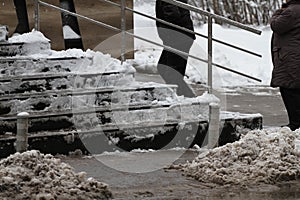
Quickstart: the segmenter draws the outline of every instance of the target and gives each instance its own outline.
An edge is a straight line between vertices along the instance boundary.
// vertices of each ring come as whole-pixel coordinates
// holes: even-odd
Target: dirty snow
[[[54,158],[52,155],[46,155],[33,150],[21,154],[19,153],[12,155],[7,158],[0,161],[0,198],[9,200],[22,199],[50,200],[59,199],[79,200],[104,199],[109,199],[113,196],[107,185],[92,178],[87,178],[85,172],[75,173],[73,168],[59,159]]]
[[[207,150],[199,155],[191,162],[178,166],[173,166],[182,170],[186,176],[192,177],[201,182],[206,183],[210,183],[218,185],[239,185],[244,186],[259,183],[273,184],[282,181],[296,180],[300,178],[300,129],[293,132],[288,128],[279,128],[281,129],[258,130],[252,131],[243,136],[239,141],[227,144],[224,146],[213,149]]]

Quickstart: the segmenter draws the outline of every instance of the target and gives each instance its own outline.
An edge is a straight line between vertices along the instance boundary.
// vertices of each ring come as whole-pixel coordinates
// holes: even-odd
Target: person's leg
[[[281,95],[285,106],[288,114],[289,121],[289,125],[288,125],[291,129],[292,130],[298,129],[300,126],[300,89],[294,89],[280,88]]]
[[[26,33],[30,31],[29,28],[29,24],[27,10],[26,1],[24,0],[14,0],[14,3],[16,11],[18,22],[18,24],[14,32],[15,33],[21,34]]]
[[[175,84],[178,86],[177,93],[179,95],[183,95],[186,97],[195,97],[194,93],[187,83],[184,81],[184,77],[186,70],[188,56],[172,52],[164,49],[159,60],[158,65],[158,71],[167,84]],[[169,39],[165,44],[166,45],[183,52],[188,53],[193,43],[193,39],[192,39],[187,36],[183,34],[178,34],[178,32],[174,32],[173,36],[175,35],[176,37],[172,37],[172,40]]]
[[[162,78],[164,79],[167,84],[174,84],[178,86],[177,91],[177,95],[183,95],[186,97],[195,97],[195,95],[191,88],[188,85],[184,80],[185,69],[187,63],[187,59],[183,57],[172,52],[170,52],[164,49],[159,60],[157,69]]]

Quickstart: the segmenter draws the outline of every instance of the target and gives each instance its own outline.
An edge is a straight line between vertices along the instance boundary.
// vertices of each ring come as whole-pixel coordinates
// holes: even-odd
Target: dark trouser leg
[[[298,129],[300,126],[300,89],[294,89],[280,88],[281,95],[285,106],[288,114],[289,122],[289,127],[293,130]]]
[[[158,71],[161,76],[165,81],[168,84],[174,84],[178,86],[177,90],[177,94],[179,95],[183,95],[186,97],[195,97],[195,95],[191,89],[188,85],[184,80],[184,76],[186,68],[187,60],[188,59],[181,56],[166,50],[163,50],[163,51],[159,60],[158,65]]]
[[[14,33],[18,33],[21,34],[26,33],[30,31],[29,28],[29,23],[28,19],[27,10],[26,1],[24,0],[14,0],[14,3],[18,20],[18,24],[14,32]]]
[[[178,86],[177,93],[179,95],[183,95],[186,97],[195,97],[195,95],[191,89],[188,85],[184,80],[184,77],[186,69],[187,61],[188,57],[171,52],[165,49],[164,49],[159,60],[158,65],[158,71],[167,84],[175,84]],[[180,36],[174,38],[174,41],[173,43],[169,41],[170,45],[166,44],[166,45],[183,52],[188,53],[193,43],[192,39],[188,37],[183,37],[184,40],[181,39],[182,35],[178,35]],[[177,42],[175,39],[178,39]]]

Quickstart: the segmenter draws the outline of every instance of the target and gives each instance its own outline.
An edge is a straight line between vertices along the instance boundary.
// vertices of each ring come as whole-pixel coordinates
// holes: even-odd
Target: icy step
[[[158,84],[153,85],[149,84],[144,85],[144,83],[139,84],[141,85],[122,87],[107,87],[91,89],[90,88],[86,89],[64,90],[54,90],[43,92],[24,93],[18,94],[5,94],[0,96],[0,101],[19,100],[25,100],[30,98],[35,99],[33,98],[56,97],[72,96],[95,95],[104,95],[122,93],[133,93],[143,91],[151,92],[153,96],[157,91],[159,96],[154,96],[151,98],[147,95],[144,96],[145,99],[148,98],[152,100],[157,100],[159,101],[166,100],[166,97],[173,97],[168,95],[168,93],[173,93],[177,87],[176,85]],[[134,96],[139,94],[129,94]],[[164,93],[164,96],[160,93]],[[114,101],[113,99],[109,101]],[[124,95],[126,94],[122,94],[122,96]]]
[[[113,106],[121,104],[126,105],[150,105],[156,102],[160,102],[167,101],[168,98],[173,98],[176,86],[172,85],[148,85],[146,86],[135,87],[111,88],[83,89],[50,91],[44,92],[35,92],[18,94],[0,95],[0,115],[6,114],[15,115],[19,112],[22,111],[30,112],[39,110],[58,111],[64,109],[70,109],[75,107],[88,106]]]
[[[105,107],[90,107],[75,109],[65,109],[64,111],[54,112],[49,111],[31,112],[30,117],[29,131],[32,132],[52,130],[69,129],[79,128],[80,129],[88,129],[106,124],[131,124],[129,125],[139,124],[144,122],[159,121],[163,122],[171,120],[177,120],[184,121],[197,120],[201,119],[204,120],[208,118],[208,104],[200,103],[194,102],[196,103],[183,103],[171,104],[165,103],[165,104],[141,105],[117,105]],[[7,132],[16,132],[16,115],[2,115],[0,118],[0,126],[1,134],[5,134]]]
[[[28,135],[28,149],[33,149],[38,150],[44,153],[59,154],[63,154],[67,155],[76,150],[80,150],[85,154],[97,154],[105,152],[110,152],[118,150],[122,151],[124,150],[129,151],[135,149],[154,149],[184,147],[189,147],[196,143],[202,143],[206,134],[208,125],[207,121],[193,121],[182,124],[182,121],[176,121],[162,122],[142,123],[138,125],[125,125],[121,126],[109,125],[104,125],[96,129],[88,130],[86,131],[74,130],[55,132],[42,132]],[[16,140],[15,135],[5,135],[0,137],[0,158],[6,157],[15,152],[14,144]],[[142,133],[140,132],[149,133],[143,137],[136,136],[135,133]]]
[[[51,74],[46,74],[44,73],[32,75],[10,76],[0,77],[0,95],[7,94],[15,94],[27,92],[41,92],[53,90],[72,89],[84,88],[86,89],[90,88],[107,87],[119,86],[125,83],[134,81],[134,74],[132,73],[125,74],[126,73],[115,72],[93,73],[65,73],[61,74],[57,73]]]
[[[26,57],[0,57],[0,76],[8,76],[15,75],[15,76],[32,74],[39,73],[55,73],[53,72],[61,73],[70,72],[76,69],[80,69],[82,65],[83,68],[87,66],[92,63],[92,58],[88,57],[52,57],[38,58]]]
[[[44,51],[50,50],[51,46],[50,42],[40,41],[41,42],[36,41],[38,42],[27,43],[23,42],[1,42],[0,45],[0,56],[5,57],[3,56],[7,56],[26,55],[36,53],[40,53]]]
[[[94,129],[84,131],[80,130],[67,130],[56,132],[52,132],[48,131],[29,134],[29,149],[34,149],[39,150],[44,153],[59,154],[68,154],[76,150],[80,150],[85,154],[97,154],[105,152],[124,151],[122,150],[130,151],[136,149],[155,149],[188,148],[196,144],[201,147],[205,144],[209,123],[201,120],[195,121],[169,120],[171,121],[157,121],[145,122],[138,124],[130,124],[102,125]],[[262,129],[262,116],[254,115],[237,115],[233,117],[229,115],[225,113],[222,118],[220,129],[220,134],[219,145],[225,145],[226,143],[238,141],[242,131],[258,129]],[[16,140],[15,134],[7,134],[0,137],[0,158],[6,157],[15,152],[14,144]]]

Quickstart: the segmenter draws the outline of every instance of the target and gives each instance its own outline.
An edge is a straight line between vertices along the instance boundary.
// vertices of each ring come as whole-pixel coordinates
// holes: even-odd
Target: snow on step
[[[153,85],[147,84],[147,87],[128,87],[115,89],[113,88],[109,89],[105,88],[92,89],[86,90],[82,89],[78,90],[60,90],[56,92],[27,93],[18,95],[13,94],[0,96],[0,115],[15,115],[19,112],[23,111],[32,112],[40,111],[57,112],[63,110],[82,107],[107,106],[124,105],[122,106],[139,105],[148,105],[159,104],[158,102],[166,101],[174,96],[174,90],[170,85],[169,87],[165,86]]]
[[[63,107],[58,111],[50,110],[29,112],[30,114],[30,122],[29,129],[31,132],[51,130],[68,129],[75,129],[86,130],[107,124],[122,124],[126,126],[148,122],[158,121],[163,122],[175,120],[182,122],[195,121],[204,121],[208,119],[208,106],[211,101],[206,95],[192,99],[183,98],[173,99],[166,99],[166,101],[153,101],[152,104],[137,105],[123,104],[113,104],[109,106],[96,107],[91,104],[88,106],[79,104],[71,108],[67,109]],[[7,132],[15,132],[16,128],[16,115],[1,115],[0,120],[1,134],[5,134]]]
[[[92,58],[86,57],[51,57],[48,55],[44,58],[37,58],[28,56],[8,57],[0,57],[0,76],[9,75],[16,75],[14,76],[22,75],[26,75],[38,73],[51,73],[55,72],[60,73],[65,72],[69,72],[77,66],[88,66],[92,62]]]
[[[1,84],[0,87],[0,95],[21,93],[28,92],[42,92],[54,90],[71,89],[87,89],[103,87],[107,87],[122,86],[126,82],[134,80],[133,74],[127,74],[116,72],[107,72],[103,73],[94,73],[78,74],[74,73],[54,74],[42,74],[15,76],[7,76],[0,79]]]
[[[0,56],[9,56],[22,55],[26,55],[34,53],[39,53],[47,51],[49,51],[51,47],[50,40],[47,39],[42,33],[35,31],[33,31],[33,32],[11,37],[6,41],[0,43]]]
[[[144,83],[136,82],[134,78],[135,70],[129,63],[122,63],[108,55],[89,50],[85,51],[74,49],[63,51],[55,51],[43,47],[38,51],[33,48],[31,52],[23,46],[35,42],[25,37],[38,35],[42,39],[40,32],[32,32],[17,39],[7,41],[14,45],[19,45],[20,52],[8,50],[7,55],[3,54],[0,60],[0,129],[6,138],[8,132],[16,133],[16,114],[20,112],[29,112],[29,131],[31,135],[40,134],[46,131],[52,131],[61,132],[73,130],[80,131],[90,131],[110,126],[115,128],[108,128],[107,132],[111,132],[111,136],[122,133],[130,142],[132,137],[138,137],[138,131],[142,134],[151,131],[159,136],[166,133],[172,136],[181,128],[189,130],[190,126],[183,125],[192,123],[197,133],[199,122],[207,124],[209,103],[216,100],[211,98],[208,94],[195,98],[178,97],[175,92],[177,86],[153,83]],[[207,130],[204,126],[201,131]]]

